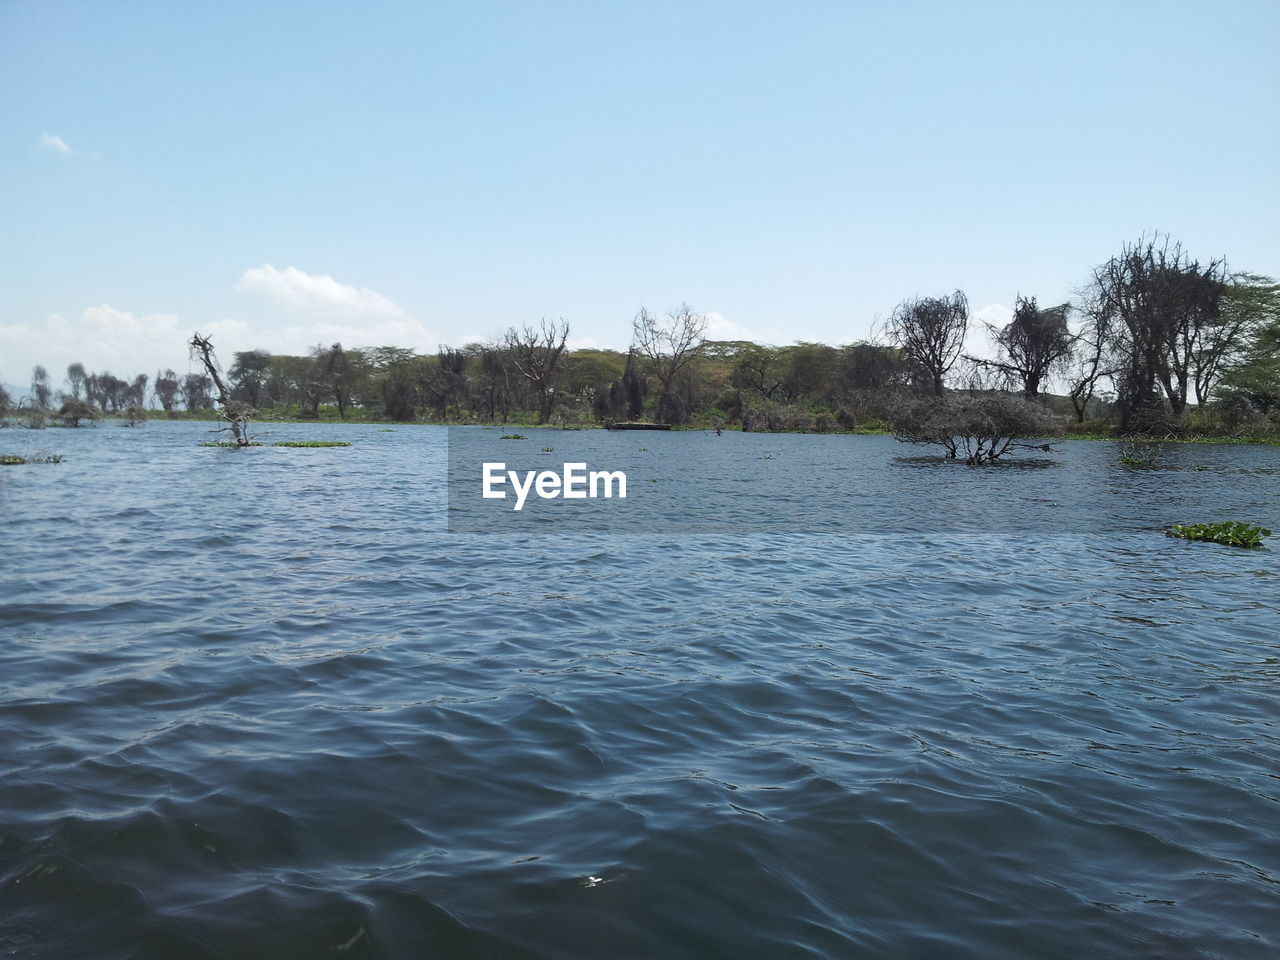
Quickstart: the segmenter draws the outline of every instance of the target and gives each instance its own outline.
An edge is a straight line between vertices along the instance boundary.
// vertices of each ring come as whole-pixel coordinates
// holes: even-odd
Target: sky
[[[120,375],[192,368],[185,345],[193,330],[211,335],[226,365],[237,349],[300,353],[319,343],[408,346],[424,352],[500,335],[508,326],[563,316],[577,346],[626,347],[635,311],[690,307],[709,316],[712,338],[845,343],[870,337],[903,298],[965,290],[977,320],[1004,322],[1018,293],[1060,303],[1121,246],[1154,229],[1173,235],[1196,257],[1227,256],[1231,268],[1280,275],[1280,3],[1267,2],[748,2],[636,0],[389,3],[0,0],[0,382],[25,385],[38,362],[59,382],[68,362]]]

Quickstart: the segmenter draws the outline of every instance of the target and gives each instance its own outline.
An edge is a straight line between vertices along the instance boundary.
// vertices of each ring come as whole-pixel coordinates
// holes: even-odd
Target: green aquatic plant
[[[203,447],[228,448],[238,448],[242,446],[265,446],[263,442],[251,441],[246,444],[242,444],[232,441],[203,441],[198,444]]]
[[[348,447],[352,445],[348,442],[342,441],[278,441],[271,445],[277,447],[300,448]]]
[[[525,435],[517,434],[509,434],[505,435],[501,435],[500,439],[509,440],[522,440],[527,439]]]
[[[55,454],[41,455],[30,457],[25,457],[9,454],[0,455],[0,465],[10,466],[17,465],[47,463],[53,464],[61,463],[63,459],[62,455]]]
[[[1264,539],[1272,535],[1271,529],[1250,525],[1236,521],[1228,521],[1211,524],[1175,525],[1172,529],[1165,531],[1167,536],[1197,541],[1205,541],[1238,547],[1251,548],[1262,546]]]

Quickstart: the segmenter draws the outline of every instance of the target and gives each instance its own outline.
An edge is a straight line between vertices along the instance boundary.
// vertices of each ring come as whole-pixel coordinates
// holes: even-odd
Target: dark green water
[[[1049,465],[988,472],[922,462],[887,438],[732,435],[577,435],[522,430],[554,462],[571,449],[645,473],[734,480],[647,534],[527,523],[476,534],[449,529],[444,429],[280,426],[276,437],[350,438],[349,449],[202,450],[203,424],[153,423],[139,429],[0,431],[0,453],[44,447],[67,455],[65,463],[0,469],[0,958],[300,958],[1270,957],[1280,951],[1280,554],[1168,540],[1159,531],[1175,522],[1241,518],[1280,528],[1280,449],[1192,446],[1168,451],[1154,470],[1124,469],[1112,444],[1072,442]]]

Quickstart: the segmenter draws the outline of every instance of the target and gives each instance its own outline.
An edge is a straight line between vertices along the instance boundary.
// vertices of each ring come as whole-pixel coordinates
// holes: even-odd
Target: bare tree
[[[31,385],[32,396],[36,407],[41,410],[49,409],[52,394],[48,374],[45,368],[40,365],[33,366]]]
[[[1024,298],[1020,294],[1016,297],[1014,314],[1009,324],[1001,328],[989,323],[985,324],[997,345],[999,353],[996,361],[969,357],[972,362],[1017,383],[1027,400],[1036,400],[1045,381],[1054,370],[1063,367],[1070,357],[1075,341],[1068,327],[1069,304],[1040,309],[1034,297]]]
[[[531,384],[537,393],[539,405],[539,424],[546,424],[550,419],[558,370],[569,332],[569,325],[563,318],[554,322],[544,318],[536,329],[527,324],[518,329],[513,327],[505,334],[504,345],[516,370]]]
[[[687,304],[682,304],[679,310],[659,318],[642,306],[633,321],[633,349],[649,361],[650,369],[659,382],[661,389],[659,400],[659,420],[666,422],[681,422],[688,417],[685,405],[674,388],[677,377],[688,368],[700,354],[705,343],[706,317],[693,312]]]
[[[918,364],[928,377],[932,391],[936,396],[943,396],[945,376],[960,356],[968,326],[968,302],[964,292],[957,290],[950,297],[918,298],[904,301],[895,309],[887,324],[887,332],[906,358]]]
[[[198,332],[193,334],[190,344],[192,352],[204,367],[217,392],[218,401],[221,407],[221,416],[229,425],[225,428],[230,430],[237,446],[247,446],[251,443],[246,432],[249,419],[255,412],[250,406],[232,398],[231,392],[223,379],[213,351],[213,347],[210,338],[201,336]]]
[[[65,399],[56,416],[68,427],[79,427],[82,420],[97,421],[100,412],[94,406],[86,401],[73,397]]]
[[[84,365],[78,361],[69,365],[67,369],[66,379],[71,389],[71,398],[77,400],[83,399],[81,395],[84,390],[86,377],[86,373]]]
[[[963,459],[971,466],[990,464],[1018,450],[1053,451],[1046,439],[1056,433],[1056,425],[1040,405],[1028,402],[1024,399],[1004,395],[1000,396],[966,397],[951,396],[940,400],[911,399],[898,407],[890,414],[896,439],[902,442],[937,445],[943,448],[948,459]]]
[[[1203,265],[1185,254],[1180,244],[1161,234],[1152,234],[1124,247],[1120,254],[1094,270],[1089,293],[1107,332],[1119,386],[1122,430],[1139,431],[1180,419],[1186,407],[1193,366],[1215,335],[1209,330],[1218,324],[1226,285],[1225,260],[1213,259]]]
[[[145,411],[145,406],[146,390],[149,378],[147,374],[138,374],[134,379],[132,383],[128,385],[127,391],[128,405],[141,408]]]

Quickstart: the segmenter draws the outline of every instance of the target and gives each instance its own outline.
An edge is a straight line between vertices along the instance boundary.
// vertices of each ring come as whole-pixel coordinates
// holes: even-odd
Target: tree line
[[[634,316],[629,350],[568,349],[569,324],[561,319],[512,327],[499,340],[424,354],[394,346],[363,348],[318,345],[305,356],[276,355],[260,349],[234,353],[223,384],[234,402],[267,416],[376,418],[397,421],[583,423],[646,419],[672,424],[740,425],[747,430],[844,430],[890,423],[908,405],[919,417],[920,401],[962,393],[1015,395],[1075,422],[1132,434],[1251,427],[1280,433],[1280,287],[1270,277],[1229,271],[1224,259],[1194,260],[1176,241],[1157,234],[1142,237],[1096,268],[1071,302],[1041,307],[1035,296],[1018,294],[1009,323],[987,326],[996,356],[969,356],[963,349],[975,322],[964,292],[910,298],[898,304],[875,337],[843,346],[801,342],[786,346],[706,339],[707,320],[686,305],[661,315],[643,308]],[[118,414],[144,407],[148,396],[167,414],[204,412],[213,406],[213,382],[205,372],[180,375],[169,369],[127,380],[71,364],[62,390],[54,390],[43,367],[34,368],[30,394],[16,403],[0,395],[0,408],[56,411],[65,418]]]

